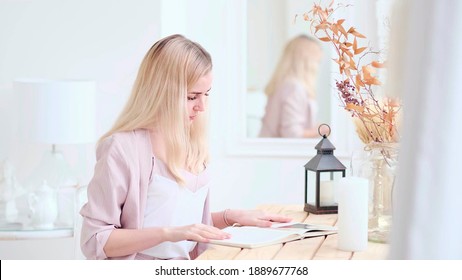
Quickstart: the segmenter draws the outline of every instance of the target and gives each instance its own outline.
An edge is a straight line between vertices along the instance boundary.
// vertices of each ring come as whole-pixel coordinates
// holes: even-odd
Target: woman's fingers
[[[268,220],[264,219],[260,220],[258,220],[255,222],[255,226],[260,227],[270,227],[272,224],[272,222]]]
[[[200,242],[209,242],[210,239],[227,239],[231,235],[214,227],[202,224],[194,224],[178,228],[178,230],[182,231],[184,235],[183,240],[190,240]]]
[[[225,239],[230,237],[230,234],[223,231],[215,227],[202,224],[197,224],[199,225],[194,225],[197,229],[199,234],[203,237],[209,239]]]
[[[272,224],[272,222],[289,222],[293,219],[292,218],[282,215],[272,214],[268,214],[259,218],[256,222],[256,226],[261,227],[270,227]]]
[[[269,220],[273,222],[289,222],[293,219],[292,218],[284,215],[274,214],[269,214],[271,215],[267,215],[267,220]]]

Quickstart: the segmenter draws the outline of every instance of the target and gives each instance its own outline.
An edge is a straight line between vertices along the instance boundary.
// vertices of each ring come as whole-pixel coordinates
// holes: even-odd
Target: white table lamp
[[[45,154],[39,167],[34,173],[36,178],[32,178],[35,184],[41,184],[40,179],[47,180],[48,184],[55,188],[77,184],[77,180],[71,171],[61,152],[56,149],[56,145],[63,144],[80,144],[93,142],[96,138],[95,127],[95,109],[96,85],[94,81],[78,80],[55,80],[33,79],[21,79],[14,82],[15,92],[19,95],[23,109],[22,121],[26,137],[37,142],[51,144],[51,150]]]

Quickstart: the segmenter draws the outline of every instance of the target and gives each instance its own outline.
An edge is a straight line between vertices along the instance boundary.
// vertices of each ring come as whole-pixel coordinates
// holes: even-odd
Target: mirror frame
[[[317,153],[314,148],[321,138],[306,138],[302,139],[292,138],[251,138],[247,137],[246,116],[247,108],[246,104],[247,82],[247,5],[245,0],[238,0],[233,3],[228,11],[230,14],[230,19],[227,24],[227,33],[228,49],[230,56],[237,59],[229,59],[228,65],[230,73],[238,73],[233,80],[228,82],[228,92],[237,94],[227,94],[227,120],[228,134],[226,146],[226,151],[229,156],[263,156],[286,157],[302,157],[313,156]],[[337,104],[337,98],[331,98],[330,111],[330,125],[332,132],[329,138],[336,148],[335,155],[339,158],[349,158],[351,154],[352,140],[350,131],[354,131],[353,125],[349,115]],[[336,97],[333,86],[331,86],[329,94]],[[332,61],[331,68],[336,65]]]

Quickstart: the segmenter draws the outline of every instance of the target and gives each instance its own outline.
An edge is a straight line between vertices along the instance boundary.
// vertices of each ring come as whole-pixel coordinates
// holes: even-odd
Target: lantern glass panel
[[[307,170],[307,186],[305,186],[307,189],[307,202],[312,205],[315,205],[316,197],[316,172],[310,171],[312,170]]]
[[[320,175],[320,206],[332,206],[337,204],[335,185],[335,181],[337,181],[344,176],[342,172],[321,172]]]

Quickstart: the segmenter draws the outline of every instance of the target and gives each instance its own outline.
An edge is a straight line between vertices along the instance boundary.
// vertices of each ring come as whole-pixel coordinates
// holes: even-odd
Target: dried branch
[[[338,94],[344,109],[351,113],[351,116],[357,118],[355,122],[360,139],[367,144],[371,142],[399,142],[398,130],[399,114],[401,110],[401,105],[399,101],[390,98],[378,99],[374,93],[374,89],[382,84],[379,77],[375,75],[377,69],[386,68],[386,62],[379,60],[380,52],[374,51],[368,46],[362,46],[359,41],[367,38],[354,27],[345,28],[345,19],[334,20],[334,13],[338,8],[350,6],[340,4],[334,9],[334,0],[325,8],[318,4],[314,4],[312,9],[303,15],[303,19],[310,23],[311,33],[322,42],[330,43],[334,48],[336,56],[333,60],[338,66],[342,78],[336,81],[336,86]],[[362,60],[367,56],[378,57],[368,64],[362,65]]]

